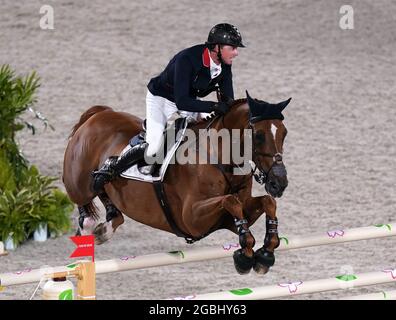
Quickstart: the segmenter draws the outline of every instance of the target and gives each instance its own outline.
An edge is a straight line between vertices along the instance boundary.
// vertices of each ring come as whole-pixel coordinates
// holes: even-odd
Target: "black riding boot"
[[[93,188],[95,192],[99,192],[103,190],[104,185],[117,177],[123,172],[135,164],[144,157],[144,153],[148,145],[147,143],[142,143],[131,148],[118,159],[114,156],[107,159],[102,167],[98,170],[92,173],[94,179],[93,184]]]

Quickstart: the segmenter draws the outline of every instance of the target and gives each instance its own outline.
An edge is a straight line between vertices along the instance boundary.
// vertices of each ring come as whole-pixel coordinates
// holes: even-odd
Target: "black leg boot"
[[[94,179],[93,184],[93,188],[95,192],[99,192],[103,190],[103,186],[117,177],[123,172],[135,164],[144,157],[144,153],[148,145],[147,143],[142,143],[131,148],[125,153],[117,161],[117,157],[111,157],[105,161],[104,165],[98,170],[92,173]]]

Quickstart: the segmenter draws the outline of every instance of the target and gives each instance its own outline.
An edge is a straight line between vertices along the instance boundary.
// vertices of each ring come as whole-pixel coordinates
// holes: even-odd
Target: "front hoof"
[[[261,248],[255,252],[254,257],[255,260],[253,268],[258,274],[266,274],[273,265],[274,265],[275,261],[275,257],[273,253],[268,251],[264,248]]]
[[[254,271],[259,274],[263,275],[267,273],[269,271],[270,267],[269,267],[257,262],[256,261],[253,267]]]
[[[255,261],[254,256],[250,257],[247,257],[242,251],[242,249],[239,249],[234,252],[233,257],[234,261],[234,265],[237,272],[242,275],[244,274],[248,274],[252,268],[254,264]]]

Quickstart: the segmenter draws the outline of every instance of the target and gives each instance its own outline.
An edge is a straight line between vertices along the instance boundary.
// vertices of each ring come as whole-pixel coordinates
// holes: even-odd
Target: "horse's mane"
[[[234,100],[230,106],[230,108],[236,108],[242,105],[247,102],[247,100],[246,98],[242,98],[240,99]],[[217,115],[214,114],[212,114],[203,119],[204,124],[205,123],[212,119]]]
[[[79,128],[83,124],[91,117],[97,113],[109,110],[114,111],[111,107],[105,106],[95,105],[97,106],[93,106],[84,112],[81,116],[78,123],[75,124],[70,135],[69,134],[69,138],[71,138]],[[236,108],[240,106],[245,103],[246,103],[247,99],[243,98],[241,99],[234,100],[230,106],[230,108]],[[203,124],[208,122],[216,116],[216,115],[212,114],[202,120]]]
[[[242,98],[240,99],[234,100],[232,106],[231,104],[231,108],[238,107],[243,104],[247,102],[247,98]]]

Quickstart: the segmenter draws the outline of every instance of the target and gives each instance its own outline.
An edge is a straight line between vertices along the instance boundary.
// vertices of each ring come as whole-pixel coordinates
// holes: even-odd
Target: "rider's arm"
[[[179,110],[194,112],[204,112],[209,113],[214,111],[215,102],[207,101],[202,101],[195,99],[190,96],[191,85],[193,73],[193,68],[191,63],[188,57],[184,56],[179,58],[175,63],[174,85],[174,89],[175,103]]]

